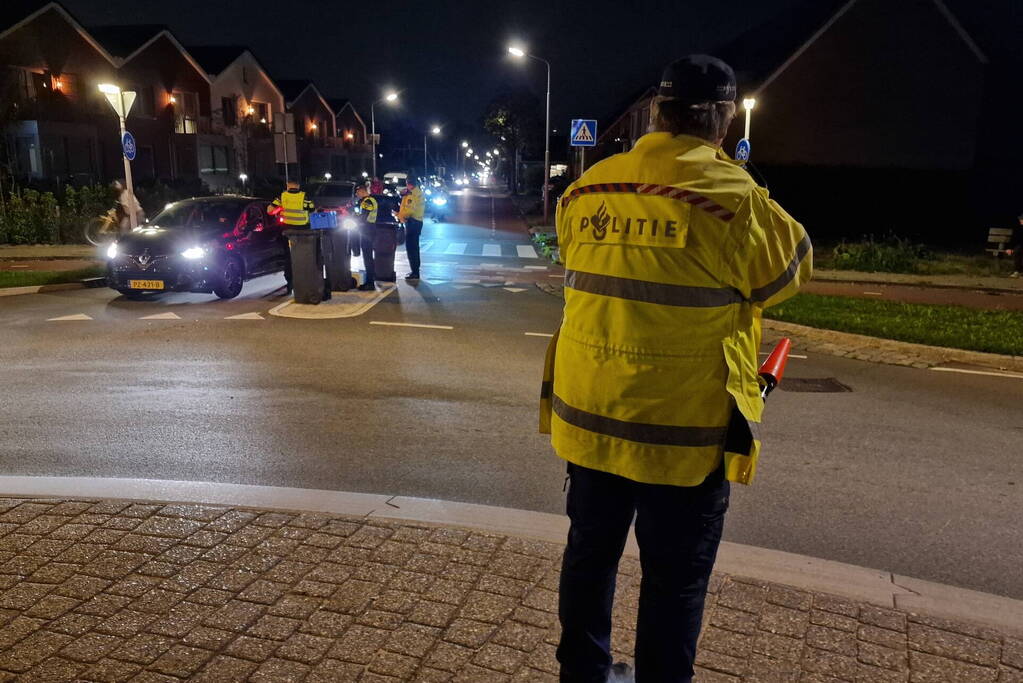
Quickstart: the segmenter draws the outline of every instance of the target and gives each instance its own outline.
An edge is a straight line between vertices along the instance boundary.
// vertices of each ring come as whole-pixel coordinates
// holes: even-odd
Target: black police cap
[[[664,70],[659,88],[659,95],[677,99],[690,104],[720,101],[734,101],[737,93],[735,75],[731,67],[722,60],[712,56],[696,54],[682,58],[668,65]]]

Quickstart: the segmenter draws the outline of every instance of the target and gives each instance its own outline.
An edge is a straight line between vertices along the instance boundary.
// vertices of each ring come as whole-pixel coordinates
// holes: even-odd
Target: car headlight
[[[444,197],[435,197],[432,201],[434,205],[439,206],[443,206],[447,204],[447,199]]]
[[[354,230],[358,228],[358,223],[355,219],[351,218],[344,218],[341,223],[342,228],[348,230]]]
[[[187,259],[193,260],[202,258],[206,252],[202,247],[195,246],[187,249],[181,252],[181,256]]]
[[[110,244],[106,251],[106,255],[108,259],[115,259],[118,255],[118,246],[116,242]]]

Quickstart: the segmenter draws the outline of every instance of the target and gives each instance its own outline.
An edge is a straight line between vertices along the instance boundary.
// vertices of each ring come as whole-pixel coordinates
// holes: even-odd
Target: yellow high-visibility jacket
[[[557,228],[560,251],[566,268],[564,320],[549,349],[541,400],[541,431],[550,433],[556,454],[572,463],[646,483],[696,486],[723,463],[728,480],[748,484],[753,478],[760,446],[759,429],[763,407],[757,373],[762,309],[791,297],[811,276],[812,248],[805,230],[721,150],[696,137],[654,133],[642,137],[631,150],[596,164],[566,190],[558,205]]]
[[[287,225],[305,225],[309,223],[309,213],[314,207],[312,203],[305,199],[305,193],[301,191],[286,190],[278,198],[273,201],[271,206],[278,211],[271,209],[271,213],[280,213],[282,222]]]
[[[403,197],[399,210],[398,217],[399,221],[404,222],[409,218],[422,221],[425,215],[425,197],[420,187],[416,186]]]

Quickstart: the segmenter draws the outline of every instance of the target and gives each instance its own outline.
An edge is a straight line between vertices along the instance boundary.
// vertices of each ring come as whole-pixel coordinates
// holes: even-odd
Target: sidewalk
[[[556,681],[557,597],[560,544],[456,527],[365,517],[262,509],[43,498],[0,500],[0,680],[95,681],[449,681]],[[712,580],[699,659],[698,681],[956,681],[1023,682],[1023,641],[998,629],[873,605],[823,593],[719,573]],[[628,555],[621,564],[613,646],[619,659],[631,658],[640,574],[637,558]]]
[[[963,275],[922,275],[814,269],[813,280],[819,281],[906,285],[940,288],[969,289],[977,289],[985,291],[1000,291],[1023,294],[1023,278],[1014,278],[991,276]]]
[[[0,260],[17,260],[54,261],[66,259],[89,260],[98,260],[102,258],[99,247],[88,245],[0,245]]]

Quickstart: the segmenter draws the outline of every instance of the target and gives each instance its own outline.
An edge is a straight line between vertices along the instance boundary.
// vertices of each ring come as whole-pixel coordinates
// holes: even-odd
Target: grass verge
[[[103,266],[98,265],[92,267],[63,271],[0,271],[0,288],[31,286],[76,282],[83,279],[104,276],[105,270]]]
[[[1023,316],[1019,312],[980,310],[957,306],[912,304],[800,293],[794,298],[764,312],[766,318],[814,327],[920,344],[1010,355],[1023,355]]]

